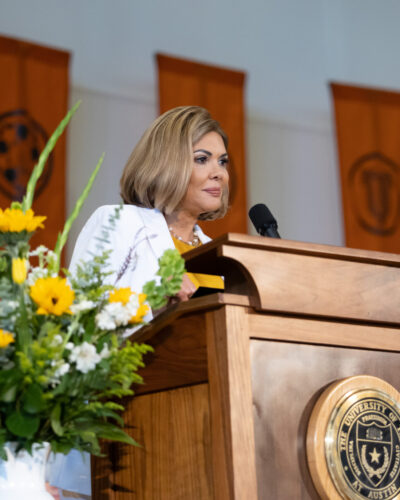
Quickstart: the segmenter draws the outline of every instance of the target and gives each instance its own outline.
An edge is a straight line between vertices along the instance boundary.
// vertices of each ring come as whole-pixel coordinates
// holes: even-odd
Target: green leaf
[[[31,438],[39,428],[40,418],[21,413],[16,410],[7,417],[5,422],[7,429],[15,435],[20,437]]]
[[[18,369],[12,368],[14,369],[0,371],[0,401],[9,403],[15,400],[18,388],[18,385],[21,379],[21,374]]]
[[[82,341],[85,341],[90,342],[94,333],[96,328],[95,317],[94,315],[91,315],[86,322],[85,327],[84,325],[85,330],[83,336]],[[101,350],[103,346],[103,343],[99,343],[99,350]]]
[[[72,443],[67,442],[65,443],[54,440],[52,441],[51,442],[51,450],[55,453],[61,453],[66,454],[70,452],[73,447]]]
[[[125,443],[138,446],[138,443],[134,439],[121,429],[114,425],[105,423],[103,424],[95,424],[92,428],[96,433],[97,436],[106,439],[115,441],[119,441]]]
[[[24,296],[24,292],[21,290],[19,303],[20,303],[19,311],[19,315],[16,324],[17,340],[16,344],[19,349],[26,354],[32,341],[27,311]]]
[[[124,423],[123,418],[118,414],[113,411],[106,408],[102,408],[97,411],[97,414],[102,417],[105,417],[109,419],[113,419],[117,422],[122,426]]]
[[[0,445],[3,445],[7,440],[7,430],[4,428],[0,428]]]
[[[3,256],[0,259],[0,273],[2,273],[7,270],[8,265],[7,258]]]
[[[78,434],[81,438],[84,441],[91,444],[91,445],[97,449],[99,449],[99,444],[97,436],[93,431],[82,431],[78,432]]]
[[[34,414],[38,413],[44,409],[46,405],[43,395],[43,392],[41,388],[38,384],[31,384],[24,393],[23,398],[23,409],[28,413]]]
[[[17,384],[4,391],[5,392],[2,391],[0,399],[2,402],[9,403],[15,401],[17,394],[18,389],[18,385]]]
[[[50,416],[51,426],[55,433],[59,436],[63,436],[64,432],[64,429],[62,425],[60,420],[61,414],[61,406],[59,402],[54,408],[52,411]]]
[[[97,422],[91,418],[84,423],[75,421],[76,425],[75,427],[78,433],[82,435],[82,432],[88,431],[95,432],[97,437],[110,440],[123,442],[132,445],[138,446],[137,442],[119,427],[115,425],[108,422],[103,423]]]

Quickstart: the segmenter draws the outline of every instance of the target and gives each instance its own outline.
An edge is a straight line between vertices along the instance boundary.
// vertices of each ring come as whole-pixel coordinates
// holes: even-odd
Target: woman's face
[[[229,178],[228,169],[228,155],[222,137],[216,132],[210,132],[201,138],[193,147],[193,167],[190,182],[185,196],[180,206],[180,210],[184,210],[197,218],[201,213],[215,211],[221,207],[222,195],[227,188]]]

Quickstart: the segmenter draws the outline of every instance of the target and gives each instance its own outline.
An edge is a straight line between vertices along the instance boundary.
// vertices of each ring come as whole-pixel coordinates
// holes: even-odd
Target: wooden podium
[[[136,334],[136,340],[150,343],[155,349],[142,373],[146,384],[138,388],[136,397],[126,402],[125,420],[130,433],[143,446],[139,448],[113,444],[107,445],[107,458],[93,460],[93,496],[94,500],[111,499],[191,499],[263,499],[286,500],[319,498],[310,476],[305,449],[305,435],[311,410],[324,388],[333,381],[357,374],[375,375],[400,389],[400,256],[390,254],[232,234],[227,234],[187,254],[188,271],[206,272],[225,276],[226,293],[206,296],[172,307]]]

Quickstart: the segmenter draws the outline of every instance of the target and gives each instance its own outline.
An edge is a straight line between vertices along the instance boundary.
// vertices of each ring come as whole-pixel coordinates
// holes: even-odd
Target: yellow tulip
[[[19,284],[23,283],[26,279],[27,275],[27,260],[22,258],[13,258],[12,261],[12,278],[15,283]]]

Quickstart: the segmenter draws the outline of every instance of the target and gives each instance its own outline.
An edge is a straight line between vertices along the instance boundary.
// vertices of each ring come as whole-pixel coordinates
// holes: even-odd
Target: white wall
[[[73,87],[70,98],[71,104],[81,99],[82,103],[78,111],[74,116],[69,131],[67,156],[68,160],[67,179],[67,213],[71,211],[97,162],[102,153],[106,153],[104,161],[93,187],[77,220],[71,230],[67,251],[68,255],[71,255],[76,238],[86,219],[99,205],[119,203],[119,180],[124,166],[133,147],[140,137],[144,127],[148,126],[156,116],[155,101],[135,100],[85,89]]]
[[[265,201],[277,217],[282,235],[288,238],[335,244],[343,244],[339,188],[331,107],[328,84],[329,80],[400,89],[400,66],[398,62],[400,2],[393,0],[226,0],[198,2],[185,0],[150,0],[146,2],[135,0],[34,0],[0,0],[0,33],[66,49],[73,53],[71,69],[72,103],[80,96],[83,103],[70,128],[68,154],[68,203],[71,207],[102,151],[107,153],[105,164],[72,236],[76,233],[89,212],[99,204],[113,202],[118,199],[118,178],[131,149],[144,129],[156,115],[156,79],[154,55],[158,51],[247,71],[247,135],[249,204]]]
[[[263,122],[250,118],[248,138],[249,164],[258,168],[250,168],[248,173],[249,189],[249,205],[265,201],[278,221],[281,236],[290,239],[338,245],[342,245],[342,231],[339,186],[339,178],[335,162],[333,133],[330,128],[322,129],[270,121]]]
[[[319,118],[322,110],[327,112],[327,93],[324,83],[326,78],[323,16],[325,2],[320,0],[217,0],[204,0],[200,2],[192,0],[149,0],[145,2],[137,0],[36,0],[0,0],[0,32],[67,49],[74,53],[71,75],[73,85],[128,97],[154,99],[156,88],[154,54],[159,51],[248,71],[248,109],[262,116],[270,116],[288,119],[314,120]]]

